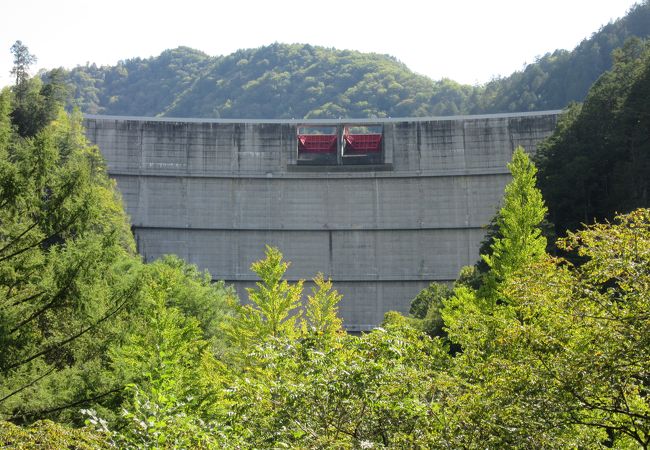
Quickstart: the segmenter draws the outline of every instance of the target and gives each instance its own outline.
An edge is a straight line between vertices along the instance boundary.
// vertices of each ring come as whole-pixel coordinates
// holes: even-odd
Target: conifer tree
[[[260,279],[256,288],[247,288],[251,304],[242,307],[240,315],[233,320],[232,336],[234,340],[239,342],[243,347],[260,342],[267,337],[293,337],[297,334],[296,322],[299,317],[298,310],[302,294],[303,284],[302,280],[294,284],[289,284],[283,277],[290,264],[282,260],[282,254],[276,247],[266,246],[266,258],[252,264],[251,269]]]
[[[18,40],[12,45],[11,49],[14,59],[13,61],[14,65],[10,73],[16,77],[16,86],[19,87],[29,80],[29,67],[37,61],[36,55],[30,54],[28,47]]]
[[[540,226],[547,212],[541,192],[536,187],[536,176],[537,170],[521,146],[514,151],[512,161],[507,165],[514,179],[506,187],[502,206],[496,218],[496,223],[501,237],[496,237],[491,247],[492,254],[481,256],[489,268],[482,294],[489,298],[496,298],[498,286],[509,277],[527,263],[534,261],[545,255],[546,239],[543,235]]]
[[[308,295],[308,300],[305,309],[306,320],[303,321],[303,331],[309,330],[318,335],[332,336],[342,332],[342,320],[338,316],[338,304],[342,297],[336,290],[332,290],[333,286],[331,279],[325,279],[322,273],[318,273],[314,280],[315,286],[312,290],[312,295]]]

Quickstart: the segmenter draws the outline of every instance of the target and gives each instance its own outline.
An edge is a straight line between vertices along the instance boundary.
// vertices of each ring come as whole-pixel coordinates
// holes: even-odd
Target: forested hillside
[[[474,112],[530,111],[535,110],[560,109],[573,101],[582,101],[591,86],[600,75],[612,66],[612,51],[622,46],[629,37],[645,38],[650,36],[650,2],[645,0],[631,9],[625,17],[604,26],[590,37],[582,41],[573,51],[557,50],[546,54],[520,72],[516,72],[508,77],[493,81],[484,86],[480,102]],[[549,33],[553,33],[552,26],[549,26]]]
[[[73,96],[82,111],[94,113],[154,116],[248,118],[334,117],[346,116],[357,117],[451,114],[459,112],[458,105],[464,106],[472,89],[447,80],[436,82],[414,73],[393,58],[383,55],[328,49],[306,45],[290,45],[275,44],[258,49],[242,50],[225,57],[212,58],[200,52],[184,47],[166,51],[156,58],[127,60],[112,67],[79,67],[66,74],[74,87]]]
[[[650,42],[631,38],[623,47],[614,52],[614,66],[600,77],[590,90],[584,104],[572,104],[566,111],[553,135],[541,144],[537,156],[540,173],[539,184],[549,205],[550,212],[549,219],[555,224],[557,234],[562,235],[567,230],[577,230],[581,224],[611,219],[615,214],[650,205]]]
[[[167,50],[157,57],[121,61],[117,65],[100,67],[90,65],[65,71],[64,75],[72,87],[71,103],[78,105],[83,112],[122,115],[232,118],[396,117],[541,110],[564,108],[569,102],[583,100],[590,86],[612,64],[611,52],[632,36],[643,37],[650,35],[650,2],[646,0],[622,18],[603,27],[571,51],[556,50],[543,56],[522,70],[479,86],[462,85],[446,78],[435,81],[413,72],[391,56],[302,45],[275,44],[255,49],[241,50],[227,56],[213,57],[186,47]]]

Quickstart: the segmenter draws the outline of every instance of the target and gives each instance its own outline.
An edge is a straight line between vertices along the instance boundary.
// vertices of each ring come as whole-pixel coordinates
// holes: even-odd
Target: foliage
[[[616,448],[647,448],[650,436],[650,401],[647,383],[650,356],[648,352],[650,264],[650,211],[640,210],[618,218],[616,224],[595,225],[569,236],[561,245],[575,248],[588,261],[577,269],[561,259],[547,257],[528,263],[501,286],[509,301],[485,310],[476,293],[465,288],[457,291],[455,303],[464,307],[463,314],[456,314],[458,307],[445,316],[450,338],[463,347],[463,353],[454,358],[452,395],[446,408],[453,426],[450,434],[457,446],[471,446],[471,442],[486,442],[491,447],[529,447],[542,448],[577,447],[598,448],[605,443]]]
[[[482,291],[482,295],[495,299],[498,295],[497,290],[500,283],[507,279],[527,262],[534,261],[545,255],[546,239],[542,234],[540,226],[547,212],[541,192],[535,187],[537,169],[524,152],[522,147],[518,147],[513,154],[512,161],[507,165],[514,179],[506,186],[501,208],[496,218],[496,224],[498,228],[500,237],[494,237],[489,254],[480,255],[489,268]]]
[[[597,225],[569,236],[560,245],[577,248],[587,262],[577,269],[561,259],[541,256],[530,259],[499,282],[499,293],[509,301],[493,303],[482,299],[482,291],[459,285],[442,312],[450,339],[463,350],[451,356],[441,340],[421,333],[399,315],[387,318],[385,327],[357,337],[339,332],[337,327],[318,328],[315,321],[279,321],[280,326],[270,326],[261,308],[258,312],[264,331],[253,340],[240,341],[238,351],[248,356],[217,361],[197,317],[185,316],[169,295],[176,291],[165,271],[180,264],[175,259],[155,263],[143,278],[140,321],[108,353],[117,374],[133,381],[124,392],[120,419],[105,422],[93,411],[85,411],[103,443],[130,448],[561,448],[647,447],[650,427],[647,381],[649,363],[650,211],[642,210],[619,218],[616,224]],[[281,280],[287,266],[278,250],[268,247],[266,259],[253,264],[263,280],[251,294],[266,301],[264,311],[285,311],[293,304],[285,294],[296,287]],[[334,317],[332,310],[340,296],[318,275],[306,316]]]
[[[250,303],[241,307],[239,314],[233,318],[231,335],[234,341],[239,343],[241,347],[245,348],[255,344],[268,337],[295,337],[297,332],[296,324],[300,314],[298,310],[302,293],[302,281],[292,285],[282,278],[290,263],[282,261],[282,255],[278,249],[274,247],[266,246],[266,259],[253,263],[251,269],[262,280],[256,283],[257,289],[248,288]]]
[[[338,316],[338,304],[343,297],[336,290],[332,291],[333,285],[330,279],[325,279],[322,273],[318,273],[314,279],[315,286],[312,289],[312,295],[308,295],[307,305],[305,307],[305,319],[302,323],[302,329],[304,334],[310,332],[317,335],[326,336],[332,336],[342,332],[342,321]]]
[[[16,78],[16,82],[12,89],[14,96],[11,114],[13,123],[21,136],[34,136],[57,116],[61,107],[65,102],[68,94],[65,84],[63,71],[59,69],[52,70],[45,78],[45,83],[39,78],[30,78],[28,72],[30,65],[36,62],[36,57],[29,53],[27,46],[17,40],[11,48],[14,58],[14,66],[11,72]]]
[[[650,387],[647,382],[650,376],[650,255],[650,210],[642,209],[615,218],[615,224],[596,224],[569,236],[559,244],[566,249],[575,250],[587,261],[571,273],[572,277],[568,285],[575,287],[570,298],[561,299],[562,315],[571,321],[580,320],[581,327],[577,329],[567,327],[570,334],[565,353],[560,355],[558,363],[552,366],[555,378],[562,380],[560,388],[571,400],[569,412],[576,422],[606,430],[615,442],[631,439],[644,448],[650,446]],[[522,292],[520,286],[511,286],[515,294],[525,299],[538,294],[537,288]]]
[[[9,422],[0,421],[0,447],[19,450],[36,449],[48,450],[59,449],[96,450],[113,448],[109,443],[105,434],[88,429],[74,429],[46,420],[37,422],[28,427],[19,427]]]
[[[171,362],[165,360],[162,348],[177,339],[169,354],[177,352],[190,364],[198,362],[208,350],[215,355],[224,353],[227,345],[224,323],[235,311],[235,294],[222,283],[211,283],[211,277],[173,256],[145,266],[136,254],[128,221],[113,181],[109,180],[99,150],[89,145],[84,137],[79,114],[68,115],[59,108],[55,119],[39,125],[29,118],[33,134],[23,135],[16,114],[17,108],[38,109],[38,104],[20,103],[10,90],[4,90],[0,95],[0,344],[0,417],[19,423],[48,418],[80,424],[79,407],[91,407],[111,421],[117,417],[120,406],[130,402],[123,386],[136,383],[144,390],[147,376]],[[53,90],[40,90],[46,95],[57,96]],[[172,377],[179,378],[182,371],[174,369]],[[188,374],[183,384],[190,385],[192,377]],[[161,379],[172,375],[150,375]]]
[[[31,65],[37,62],[36,56],[30,53],[28,47],[18,40],[11,46],[11,52],[14,58],[13,61],[14,66],[12,67],[11,74],[16,77],[15,85],[18,87],[22,86],[29,78],[29,69]]]
[[[259,49],[241,50],[225,57],[210,57],[198,51],[184,47],[166,51],[157,57],[123,61],[112,67],[84,66],[66,72],[68,82],[73,87],[72,102],[85,112],[110,114],[184,116],[234,118],[242,117],[261,118],[326,117],[373,117],[457,114],[472,88],[448,80],[432,81],[408,70],[405,66],[389,56],[331,49],[306,45],[291,45],[273,44]]]
[[[430,400],[429,381],[432,373],[444,366],[448,358],[445,351],[439,343],[409,327],[397,327],[377,329],[360,337],[339,335],[333,345],[323,348],[318,339],[308,338],[292,341],[282,339],[268,342],[256,352],[263,368],[255,378],[239,379],[231,389],[237,397],[234,421],[244,427],[242,432],[252,448],[366,448],[411,447],[425,444],[434,420],[428,413]]]
[[[409,313],[414,320],[413,322],[415,326],[433,337],[445,337],[446,334],[443,328],[444,324],[442,318],[441,313],[443,306],[443,302],[453,294],[453,290],[447,285],[440,283],[433,282],[428,287],[423,290],[411,301]]]
[[[189,264],[174,255],[167,255],[162,258],[147,265],[146,269],[154,286],[150,294],[154,295],[157,291],[164,292],[164,304],[166,308],[175,308],[185,317],[195,319],[202,331],[202,338],[210,343],[211,351],[218,355],[226,352],[227,341],[225,334],[226,324],[235,313],[238,302],[236,295],[232,286],[226,286],[223,281],[212,282],[212,277],[207,271],[201,272],[195,265]],[[151,311],[141,311],[145,317],[150,315]]]
[[[612,54],[616,49],[623,46],[629,37],[648,38],[650,28],[650,3],[646,0],[633,6],[625,16],[602,27],[590,37],[583,40],[573,51],[557,50],[536,58],[535,62],[526,65],[521,71],[517,71],[505,78],[498,78],[486,84],[473,112],[496,112],[558,109],[566,107],[569,103],[583,100],[591,86],[601,74],[610,69],[613,63]]]
[[[15,420],[32,420],[49,413],[58,414],[68,406],[105,392],[101,382],[96,385],[99,390],[89,389],[88,367],[101,364],[103,349],[114,333],[109,324],[121,316],[129,302],[136,298],[137,287],[132,276],[121,271],[122,262],[131,257],[134,247],[127,220],[112,182],[107,177],[97,148],[88,145],[82,133],[79,116],[69,116],[60,111],[56,120],[46,125],[30,137],[21,136],[11,117],[13,103],[7,90],[1,94],[4,116],[0,121],[4,129],[0,157],[0,339],[3,351],[0,355],[0,415]]]
[[[481,277],[478,289],[471,288],[470,283],[457,284],[453,296],[444,301],[442,316],[451,344],[462,351],[456,354],[444,385],[446,389],[444,411],[447,418],[443,438],[454,447],[476,447],[480,443],[490,448],[552,448],[593,445],[603,436],[591,435],[584,429],[556,418],[551,414],[541,415],[548,400],[537,392],[552,393],[554,380],[540,377],[539,361],[534,358],[527,358],[522,366],[516,366],[527,355],[520,349],[507,348],[507,344],[523,325],[527,324],[527,317],[517,310],[519,299],[504,288],[511,283],[519,283],[523,268],[546,258],[546,242],[539,227],[546,212],[540,192],[535,187],[535,168],[522,149],[517,149],[509,166],[513,178],[506,188],[503,203],[495,222],[498,230],[488,255],[481,255],[489,269]]]
[[[649,204],[650,156],[650,142],[648,138],[650,131],[650,44],[633,39],[614,53],[615,63],[612,70],[602,75],[590,90],[584,105],[573,105],[568,109],[553,135],[540,146],[537,160],[540,170],[539,184],[548,202],[551,220],[555,223],[558,235],[563,235],[565,231],[578,229],[581,223],[591,223],[613,217],[616,212],[628,212],[637,207],[644,207]]]
[[[125,399],[121,406],[121,419],[116,421],[119,432],[113,433],[113,439],[121,447],[156,448],[206,448],[214,443],[208,424],[201,419],[208,394],[202,390],[201,378],[202,368],[215,363],[208,342],[202,339],[202,332],[197,319],[184,316],[179,309],[167,306],[166,296],[169,291],[158,283],[166,284],[170,281],[161,277],[148,280],[144,298],[146,314],[138,325],[121,344],[112,348],[109,352],[113,368],[122,379],[131,380],[124,394]]]
[[[515,274],[522,266],[545,255],[546,241],[541,228],[546,212],[546,208],[540,192],[535,186],[536,180],[536,168],[520,146],[514,152],[508,167],[513,177],[511,182],[506,186],[501,208],[492,221],[489,235],[485,240],[490,243],[489,250],[482,250],[481,257],[484,269],[480,263],[463,269],[455,285],[455,291],[441,284],[432,284],[420,293],[411,303],[410,313],[418,326],[433,336],[446,337],[444,326],[452,322],[461,321],[466,308],[479,306],[488,310],[497,302],[506,300],[500,291],[500,285]],[[446,308],[446,313],[441,312]]]
[[[497,218],[500,238],[494,239],[491,256],[485,258],[489,270],[481,287],[476,290],[466,284],[457,286],[453,296],[445,302],[442,314],[451,343],[463,350],[453,358],[449,373],[442,407],[447,425],[441,436],[454,447],[502,447],[549,448],[570,447],[597,448],[606,442],[618,448],[648,447],[649,403],[646,383],[650,358],[647,351],[648,315],[648,264],[650,253],[650,214],[646,209],[618,218],[618,224],[597,225],[571,235],[557,244],[563,250],[574,250],[586,262],[577,269],[563,260],[547,256],[539,227],[545,211],[541,197],[534,187],[534,168],[522,153],[513,157],[513,180],[506,190],[504,205]]]

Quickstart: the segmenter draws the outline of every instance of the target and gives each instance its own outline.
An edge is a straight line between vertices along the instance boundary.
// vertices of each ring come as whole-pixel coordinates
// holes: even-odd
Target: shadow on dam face
[[[287,273],[288,280],[312,279],[318,271],[332,278],[336,289],[345,296],[339,306],[347,330],[354,332],[368,330],[379,324],[388,310],[408,312],[410,300],[432,281],[454,281],[461,267],[476,262],[485,226],[496,212],[509,176],[506,165],[517,145],[534,154],[539,142],[551,134],[556,126],[559,110],[530,113],[434,118],[327,120],[316,121],[168,119],[86,115],[84,121],[89,140],[99,146],[123,196],[141,254],[149,261],[171,252],[210,272],[213,278],[234,284],[242,300],[246,300],[245,289],[257,281],[249,266],[264,256],[265,244],[277,246],[292,263]]]

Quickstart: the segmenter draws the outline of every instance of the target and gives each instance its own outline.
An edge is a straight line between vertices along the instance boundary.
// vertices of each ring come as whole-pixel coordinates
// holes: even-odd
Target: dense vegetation
[[[91,404],[111,417],[128,398],[125,387],[131,383],[143,383],[165,357],[159,344],[163,337],[159,322],[166,320],[199,338],[191,344],[197,353],[209,347],[215,355],[224,351],[223,338],[218,330],[219,325],[234,308],[234,296],[222,283],[212,284],[209,277],[173,257],[145,266],[136,254],[129,224],[113,182],[109,180],[99,150],[86,142],[79,115],[68,115],[62,109],[59,84],[53,83],[43,85],[38,78],[28,79],[25,67],[19,68],[16,87],[0,92],[0,348],[0,419],[26,424],[37,419],[54,419],[68,423],[83,423],[78,408]],[[146,346],[148,352],[137,357],[133,352],[139,346]]]
[[[572,104],[566,111],[553,136],[541,145],[537,157],[540,173],[540,186],[549,204],[550,218],[559,234],[568,229],[575,230],[583,223],[591,223],[595,220],[601,221],[613,217],[616,212],[628,212],[635,208],[650,206],[650,43],[631,38],[624,46],[613,53],[615,63],[612,69],[601,76],[590,90],[584,104]]]
[[[113,66],[88,65],[63,72],[72,87],[72,100],[83,112],[121,115],[234,118],[397,117],[446,115],[476,113],[525,111],[563,108],[572,101],[582,101],[592,83],[612,65],[611,52],[633,36],[644,38],[650,34],[650,3],[646,0],[633,8],[626,16],[603,27],[571,51],[559,50],[547,54],[510,76],[493,80],[481,86],[462,85],[448,79],[435,81],[412,72],[403,64],[389,56],[337,50],[311,46],[274,44],[256,49],[241,50],[224,57],[211,57],[199,51],[184,47],[168,50],[156,57],[130,59]]]
[[[478,110],[485,112],[521,111],[555,109],[563,108],[573,101],[582,101],[592,85],[600,75],[612,66],[612,52],[616,49],[622,47],[625,41],[631,37],[646,38],[650,35],[650,2],[646,0],[632,7],[626,16],[604,26],[589,38],[584,40],[572,51],[558,50],[545,54],[534,63],[527,65],[523,71],[516,72],[505,78],[495,80],[487,84],[478,104]],[[553,32],[551,25],[549,32]]]

